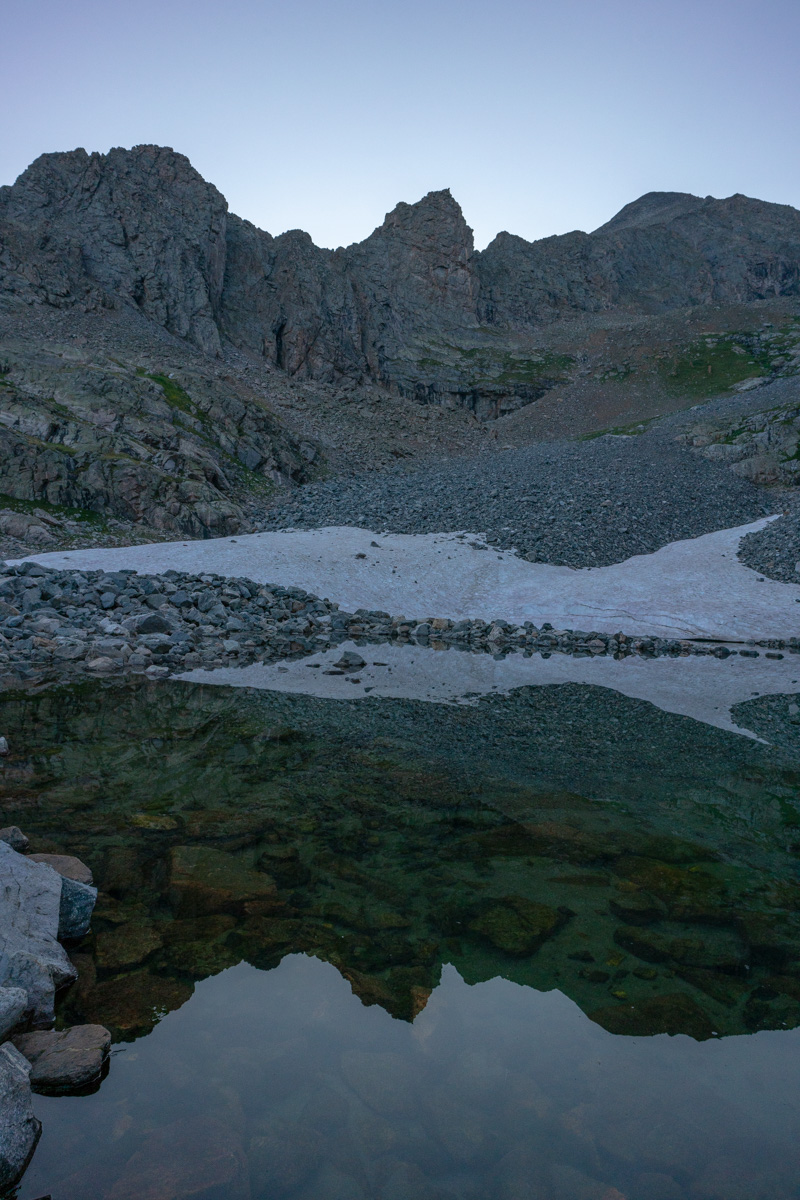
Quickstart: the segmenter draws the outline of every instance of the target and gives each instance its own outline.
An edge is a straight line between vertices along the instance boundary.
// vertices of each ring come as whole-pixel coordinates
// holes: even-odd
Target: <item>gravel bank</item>
[[[693,641],[553,628],[549,623],[516,625],[503,619],[455,621],[432,617],[412,619],[375,610],[340,611],[337,605],[294,587],[263,586],[250,580],[212,575],[192,576],[171,571],[163,576],[140,576],[133,571],[102,572],[55,571],[29,562],[7,568],[0,580],[0,689],[17,683],[129,673],[145,674],[156,679],[194,669],[241,665],[312,653],[351,639],[367,642],[410,641],[436,649],[450,646],[496,654],[515,648],[544,654],[676,656],[711,653],[723,658],[732,654],[726,646],[707,647]],[[800,638],[759,642],[773,652],[786,648],[800,652]],[[358,671],[365,661],[347,652],[338,669]],[[758,655],[757,650],[741,650],[742,655]]]
[[[745,536],[740,544],[739,558],[748,566],[775,580],[788,583],[800,584],[800,496],[791,496],[786,511],[780,520],[771,523],[762,530]]]
[[[473,458],[444,461],[411,471],[406,469],[307,486],[269,511],[263,529],[356,525],[397,533],[421,533],[463,530],[485,534],[489,543],[519,552],[531,560],[577,567],[610,565],[639,554],[650,553],[671,542],[747,523],[774,511],[769,495],[720,464],[712,463],[676,444],[671,436],[652,433],[632,437],[606,436],[582,442],[552,442],[521,448],[487,452]]]

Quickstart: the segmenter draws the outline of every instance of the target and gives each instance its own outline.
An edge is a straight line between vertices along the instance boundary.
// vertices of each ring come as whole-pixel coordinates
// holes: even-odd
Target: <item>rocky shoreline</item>
[[[75,943],[87,935],[97,895],[89,870],[77,859],[69,855],[27,854],[28,840],[17,827],[0,828],[0,876],[4,880],[0,901],[0,1194],[13,1187],[25,1172],[41,1135],[41,1124],[33,1112],[32,1093],[76,1094],[99,1083],[106,1069],[111,1040],[109,1032],[103,1026],[87,1025],[54,1031],[56,993],[74,982],[78,974],[62,943]]]
[[[409,618],[377,610],[341,611],[336,604],[295,587],[263,586],[248,579],[169,572],[163,575],[141,575],[133,571],[61,571],[28,562],[5,567],[0,579],[0,686],[8,688],[47,679],[67,680],[123,674],[140,674],[156,680],[192,670],[235,666],[314,653],[347,640],[370,642],[413,642],[436,649],[457,648],[496,654],[514,649],[533,654],[678,656],[712,654],[722,658],[736,652],[723,644],[568,629],[512,623],[499,618],[454,621],[439,617]],[[759,646],[773,656],[783,651],[800,652],[800,637],[751,642],[738,653],[756,657]]]

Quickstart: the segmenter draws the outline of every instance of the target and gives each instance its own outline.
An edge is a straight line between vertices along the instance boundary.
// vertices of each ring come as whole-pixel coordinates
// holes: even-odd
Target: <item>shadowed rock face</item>
[[[699,304],[741,302],[797,293],[800,288],[800,212],[737,195],[724,200],[654,192],[631,204],[593,234],[576,232],[531,243],[505,232],[478,254],[461,210],[448,191],[432,192],[414,205],[401,203],[365,241],[334,251],[317,248],[306,233],[294,230],[275,238],[227,212],[225,199],[192,168],[187,159],[167,148],[143,146],[88,156],[84,150],[41,156],[12,187],[0,189],[0,298],[15,302],[96,307],[123,301],[163,327],[213,355],[225,339],[296,375],[323,381],[369,378],[423,401],[450,398],[490,416],[497,395],[525,403],[543,394],[566,364],[544,363],[530,351],[536,329],[563,316],[614,309],[646,314]]]
[[[215,317],[221,294],[225,255],[226,202],[217,190],[202,179],[186,158],[167,148],[141,145],[130,150],[114,149],[107,156],[83,151],[41,155],[13,186],[0,191],[4,278],[3,287],[27,301],[54,304],[82,302],[93,307],[117,298],[135,306],[156,323],[212,353],[220,347]]]

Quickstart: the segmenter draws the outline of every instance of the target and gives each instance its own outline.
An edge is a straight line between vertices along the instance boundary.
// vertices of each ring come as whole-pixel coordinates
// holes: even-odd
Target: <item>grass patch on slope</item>
[[[793,373],[796,369],[791,363],[791,353],[797,349],[799,328],[796,322],[777,331],[725,334],[708,334],[697,339],[678,353],[661,359],[658,369],[663,382],[672,393],[696,400],[707,399],[730,390],[750,379]]]

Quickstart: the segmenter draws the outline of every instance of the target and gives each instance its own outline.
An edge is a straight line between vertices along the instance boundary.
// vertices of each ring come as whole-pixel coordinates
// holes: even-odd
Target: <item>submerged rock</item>
[[[671,1035],[685,1034],[697,1040],[705,1040],[713,1035],[714,1029],[708,1017],[690,996],[682,993],[656,995],[637,1003],[613,1005],[602,1008],[588,1014],[589,1018],[613,1034],[632,1036],[649,1036],[666,1033]]]
[[[469,928],[487,938],[493,945],[509,954],[522,956],[532,954],[565,923],[569,914],[557,910],[546,905],[516,896],[509,896],[492,905],[470,924]]]
[[[29,840],[16,825],[7,827],[0,828],[0,841],[4,842],[20,853],[24,853],[27,849],[29,844]]]
[[[33,1114],[29,1075],[31,1066],[13,1045],[6,1043],[0,1047],[0,1193],[16,1184],[23,1174],[33,1154],[41,1132],[41,1124]]]
[[[188,1117],[175,1122],[151,1134],[140,1149],[128,1161],[108,1196],[108,1200],[183,1200],[190,1197],[212,1200],[250,1200],[250,1190],[245,1157],[239,1137],[234,1130],[218,1121],[203,1117]]]
[[[71,855],[37,853],[28,856],[30,861],[44,863],[50,866],[64,878],[70,879],[83,884],[92,885],[93,879],[91,870],[79,859]]]
[[[90,1024],[63,1031],[39,1031],[18,1035],[13,1044],[31,1065],[30,1081],[33,1091],[49,1094],[66,1094],[86,1088],[100,1079],[110,1051],[111,1035],[103,1026]]]

